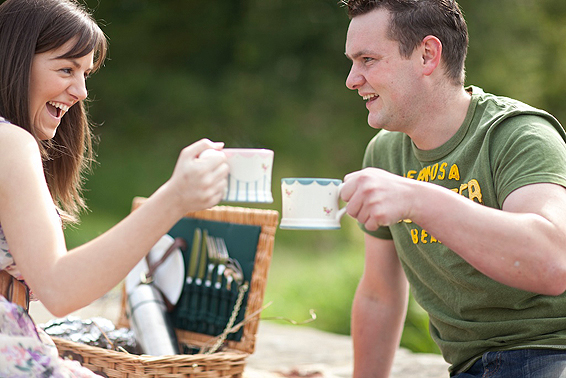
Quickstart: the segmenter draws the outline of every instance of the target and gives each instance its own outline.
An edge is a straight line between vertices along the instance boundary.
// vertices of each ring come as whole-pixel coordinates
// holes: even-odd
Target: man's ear
[[[427,76],[431,75],[434,71],[440,64],[442,53],[442,43],[436,36],[429,35],[424,38],[421,45],[422,59],[423,74],[427,75]]]

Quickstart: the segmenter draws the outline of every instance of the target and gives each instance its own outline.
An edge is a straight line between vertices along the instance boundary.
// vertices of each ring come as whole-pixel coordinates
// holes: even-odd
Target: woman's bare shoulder
[[[35,165],[41,162],[39,146],[34,137],[26,130],[10,123],[0,122],[0,170],[11,169],[22,167],[29,164]]]
[[[34,137],[26,130],[20,127],[10,123],[4,122],[0,122],[0,146],[1,148],[0,153],[2,153],[1,150],[6,151],[15,152],[15,151],[23,148],[35,150],[39,150],[38,145]]]

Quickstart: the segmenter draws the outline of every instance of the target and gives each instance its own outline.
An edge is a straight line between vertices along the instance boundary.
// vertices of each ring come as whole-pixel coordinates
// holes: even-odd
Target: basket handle
[[[177,237],[179,238],[175,238],[173,243],[160,259],[160,260],[153,264],[149,261],[149,255],[150,254],[146,255],[146,259],[148,266],[148,271],[146,274],[146,279],[151,280],[156,269],[168,258],[175,249],[179,248],[183,250],[187,249],[187,243],[183,238]]]

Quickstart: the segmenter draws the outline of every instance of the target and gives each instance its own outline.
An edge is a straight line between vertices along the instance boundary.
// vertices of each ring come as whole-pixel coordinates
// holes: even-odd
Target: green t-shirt
[[[455,135],[443,145],[433,150],[419,150],[406,134],[381,130],[369,144],[364,157],[364,167],[377,167],[402,176],[433,183],[454,191],[482,205],[500,209],[506,197],[515,189],[533,183],[553,183],[566,186],[566,134],[557,120],[547,113],[511,99],[487,94],[477,87],[471,87],[472,99],[465,121]],[[556,297],[541,295],[509,287],[493,280],[478,271],[425,230],[408,220],[369,233],[379,238],[393,239],[400,260],[410,284],[414,299],[429,313],[431,335],[441,350],[445,359],[452,364],[451,370],[462,370],[487,351],[523,348],[553,348],[566,349],[566,293]]]

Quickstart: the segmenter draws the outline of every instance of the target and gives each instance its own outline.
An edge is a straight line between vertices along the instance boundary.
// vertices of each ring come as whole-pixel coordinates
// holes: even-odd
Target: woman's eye
[[[61,69],[62,72],[66,74],[70,74],[72,73],[72,69],[70,68],[65,68]]]

